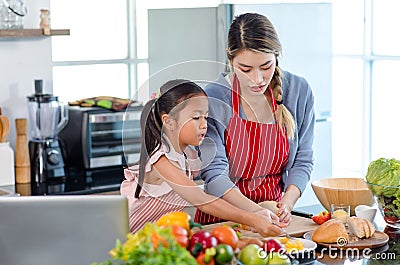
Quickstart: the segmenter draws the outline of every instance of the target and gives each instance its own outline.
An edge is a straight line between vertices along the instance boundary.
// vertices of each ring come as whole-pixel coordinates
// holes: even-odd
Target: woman
[[[209,98],[210,111],[209,116],[207,138],[200,147],[201,156],[204,163],[201,176],[205,183],[205,188],[208,193],[219,196],[240,208],[249,210],[256,209],[255,204],[269,200],[277,201],[278,213],[281,222],[289,223],[291,219],[291,211],[304,190],[309,180],[313,164],[312,160],[313,154],[312,146],[315,120],[313,95],[310,87],[305,79],[281,70],[278,66],[278,57],[282,50],[276,31],[270,21],[260,14],[248,13],[237,16],[229,29],[227,55],[231,71],[227,74],[222,74],[217,81],[208,85],[205,90]],[[197,210],[195,220],[204,224],[216,222],[220,219]]]

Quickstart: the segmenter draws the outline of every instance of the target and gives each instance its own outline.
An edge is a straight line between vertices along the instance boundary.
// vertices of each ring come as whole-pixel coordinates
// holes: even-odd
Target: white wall
[[[34,38],[0,38],[0,106],[2,109],[2,115],[8,116],[10,120],[11,128],[8,139],[14,150],[16,137],[15,126],[15,118],[28,118],[27,109],[27,96],[33,94],[34,90],[34,79],[44,79],[44,91],[49,94],[52,90],[52,68],[51,45],[51,38],[47,37],[36,37]],[[28,13],[24,19],[24,28],[39,28],[40,16],[40,9],[50,7],[50,0],[25,0],[28,9]]]

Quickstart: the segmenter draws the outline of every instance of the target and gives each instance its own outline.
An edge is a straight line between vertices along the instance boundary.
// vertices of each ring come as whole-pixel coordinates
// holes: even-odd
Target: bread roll
[[[279,208],[277,206],[277,202],[275,201],[262,201],[264,202],[260,202],[259,205],[264,208],[269,210],[276,215],[278,215],[278,212]]]
[[[313,234],[312,239],[314,242],[321,243],[337,243],[338,239],[341,238],[345,238],[348,243],[349,239],[349,236],[343,223],[341,220],[331,219],[330,219],[318,227]]]

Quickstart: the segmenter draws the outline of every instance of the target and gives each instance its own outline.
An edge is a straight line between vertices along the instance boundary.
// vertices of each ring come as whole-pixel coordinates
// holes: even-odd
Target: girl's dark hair
[[[168,81],[168,82],[161,86],[160,91],[160,97],[148,101],[143,108],[140,121],[141,127],[141,144],[139,164],[139,175],[138,184],[135,193],[135,198],[138,198],[144,181],[145,171],[146,164],[151,156],[160,149],[162,143],[165,143],[162,132],[163,123],[160,117],[164,114],[179,115],[179,111],[187,105],[184,101],[195,96],[202,95],[206,95],[203,89],[192,81],[181,79]]]
[[[273,95],[278,104],[276,115],[277,122],[280,128],[284,131],[286,127],[286,132],[289,138],[294,138],[294,134],[296,125],[293,116],[283,104],[282,91],[282,80],[283,74],[278,65],[278,57],[282,51],[282,47],[275,29],[269,19],[261,14],[253,13],[247,13],[236,16],[231,24],[228,35],[228,39],[227,56],[230,63],[232,63],[233,58],[240,52],[246,49],[255,52],[271,53],[275,54],[276,62],[276,66],[273,78],[270,83]]]

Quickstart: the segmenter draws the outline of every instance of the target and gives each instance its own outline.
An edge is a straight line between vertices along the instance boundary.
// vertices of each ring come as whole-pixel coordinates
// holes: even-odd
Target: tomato
[[[327,221],[331,219],[331,213],[327,212],[328,211],[324,211],[312,217],[312,220],[316,223],[320,225],[321,224],[322,224]]]
[[[185,248],[187,248],[189,244],[189,242],[188,233],[186,229],[182,227],[174,225],[171,226],[171,231],[176,240],[177,240],[178,244]]]
[[[284,246],[277,240],[273,238],[272,238],[264,242],[263,250],[267,252],[267,253],[274,252],[279,252],[283,250],[284,248]]]
[[[391,217],[384,216],[385,221],[389,223],[395,223],[399,221],[397,217],[395,216],[389,216]]]
[[[239,240],[237,234],[234,229],[230,227],[225,225],[215,227],[211,232],[211,235],[217,238],[218,242],[221,244],[225,244],[229,245],[234,249],[236,248]]]
[[[230,264],[234,256],[234,254],[233,250],[231,246],[226,244],[220,244],[216,246],[216,254],[214,258],[217,264],[219,265]]]

